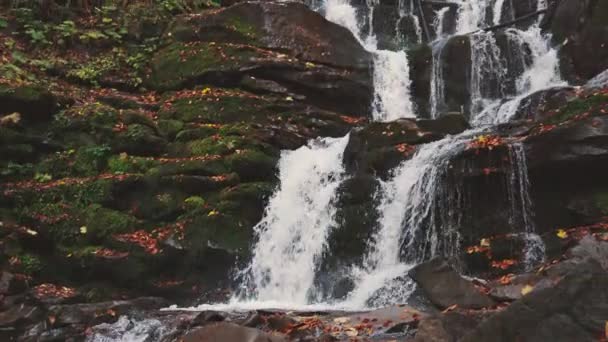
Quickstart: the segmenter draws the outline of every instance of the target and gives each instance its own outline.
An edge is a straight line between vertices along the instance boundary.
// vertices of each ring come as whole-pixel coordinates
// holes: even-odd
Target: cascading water
[[[533,211],[532,202],[530,196],[530,184],[528,176],[527,160],[524,147],[522,143],[509,144],[509,160],[511,164],[511,168],[509,178],[508,194],[511,205],[510,222],[512,227],[523,226],[523,236],[525,241],[524,260],[524,266],[529,270],[544,259],[545,251],[545,247],[541,238],[536,233],[536,229],[533,220]]]
[[[378,50],[375,36],[371,33],[366,37],[362,36],[361,30],[356,9],[352,6],[348,0],[327,0],[324,5],[323,10],[327,19],[335,23],[348,28],[364,47],[374,55],[373,77],[374,83],[374,101],[372,105],[372,113],[374,121],[390,121],[407,117],[416,117],[410,95],[410,73],[408,61],[405,51]],[[368,0],[370,28],[373,27],[373,11],[375,3]]]
[[[354,267],[352,273],[356,286],[345,302],[347,307],[383,306],[390,303],[403,302],[407,299],[414,287],[407,275],[407,271],[418,263],[438,255],[451,256],[458,252],[458,223],[461,216],[456,204],[462,201],[459,189],[449,189],[445,187],[444,179],[448,170],[448,163],[453,156],[462,150],[464,143],[476,132],[466,132],[459,135],[423,145],[413,157],[394,169],[392,177],[387,182],[382,182],[379,193],[380,203],[377,209],[380,214],[379,228],[373,238],[362,267]]]
[[[472,53],[471,104],[472,120],[475,125],[503,123],[509,121],[516,113],[523,99],[533,93],[547,88],[566,85],[559,76],[559,61],[556,50],[550,46],[550,36],[542,33],[540,26],[542,15],[536,21],[525,30],[517,28],[508,28],[503,32],[513,47],[508,53],[518,55],[523,73],[516,79],[514,91],[509,92],[504,87],[507,76],[509,72],[506,61],[497,45],[494,33],[481,31],[472,34]],[[480,30],[489,24],[482,14],[487,12],[484,6],[466,5],[460,13],[459,24],[459,32],[463,34],[467,30]],[[500,24],[504,5],[504,1],[497,1],[494,6],[493,17],[493,25]],[[538,0],[536,9],[540,10],[547,8],[546,0]],[[507,96],[512,96],[506,101],[502,100]],[[473,27],[472,22],[477,22],[477,27]],[[529,56],[522,54],[530,50]]]
[[[283,152],[279,163],[280,187],[269,201],[264,218],[255,228],[258,240],[254,248],[251,263],[244,273],[244,280],[243,298],[264,302],[281,300],[295,306],[307,305],[315,295],[313,284],[319,258],[324,251],[328,234],[335,225],[334,218],[336,210],[335,199],[338,187],[344,179],[344,170],[342,166],[343,152],[349,140],[349,135],[342,138],[327,138],[313,141],[297,150]]]

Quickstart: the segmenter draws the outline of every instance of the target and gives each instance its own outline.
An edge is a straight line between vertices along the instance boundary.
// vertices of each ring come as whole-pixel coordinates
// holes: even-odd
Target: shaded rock
[[[2,272],[0,275],[0,295],[7,296],[13,295],[23,291],[26,289],[25,279],[20,278],[8,272]]]
[[[456,341],[467,333],[473,330],[488,314],[486,313],[463,313],[456,311],[433,316],[426,319],[422,319],[417,330],[413,341],[418,342],[433,342]]]
[[[573,272],[553,287],[535,291],[512,304],[505,310],[494,315],[483,322],[473,331],[465,336],[461,341],[574,341],[593,341],[604,333],[605,325],[605,319],[608,314],[608,274],[596,262],[588,262],[581,265]]]
[[[48,121],[57,109],[57,101],[52,94],[40,88],[29,86],[22,86],[15,88],[9,87],[4,85],[0,85],[0,115],[5,114],[20,113],[23,119],[27,121],[36,123]]]
[[[470,282],[461,277],[444,259],[437,258],[428,262],[422,263],[411,270],[409,274],[417,283],[432,303],[441,309],[447,308],[453,305],[457,305],[461,308],[479,309],[492,306],[494,303],[487,295],[483,294]]]
[[[204,325],[209,323],[220,322],[226,320],[226,314],[221,312],[213,311],[205,311],[200,313],[192,320],[191,324],[194,325]]]
[[[470,90],[468,84],[470,84],[471,46],[470,38],[466,36],[454,36],[447,41],[441,53],[441,64],[445,85],[445,103],[447,112],[455,112],[460,113],[465,112],[469,112],[469,106]]]
[[[558,2],[551,14],[551,20],[550,29],[553,34],[554,42],[565,45],[559,51],[562,74],[566,76],[570,82],[581,84],[608,68],[608,16],[608,5],[605,1],[583,0],[565,0]]]
[[[259,342],[272,342],[287,341],[284,337],[277,335],[271,335],[256,329],[239,326],[231,323],[215,323],[192,331],[184,335],[181,339],[184,342],[214,342],[218,341],[229,342],[240,342],[244,341]]]
[[[415,104],[417,112],[419,117],[428,117],[430,111],[429,104],[431,89],[432,55],[432,48],[428,45],[421,44],[408,51],[408,56],[410,67],[411,91],[412,98]]]
[[[38,307],[30,306],[23,304],[19,304],[21,305],[16,305],[3,312],[0,312],[0,327],[11,328],[15,328],[19,326],[22,326],[33,323],[39,319],[40,319],[43,314],[43,310]]]

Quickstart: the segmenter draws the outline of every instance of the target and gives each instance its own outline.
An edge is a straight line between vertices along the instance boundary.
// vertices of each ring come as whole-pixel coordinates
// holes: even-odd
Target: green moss
[[[196,128],[184,130],[180,132],[176,135],[175,140],[179,142],[185,142],[202,139],[206,138],[216,133],[217,129],[213,127],[206,126]]]
[[[156,177],[163,176],[177,175],[181,174],[188,175],[192,175],[213,176],[227,173],[228,170],[222,160],[194,160],[190,161],[186,161],[174,163],[168,163],[160,165],[151,169],[147,173],[147,175]]]
[[[245,93],[239,94],[216,96],[203,96],[178,99],[172,102],[171,107],[159,113],[159,117],[167,119],[175,119],[185,122],[208,123],[233,123],[259,121],[265,122],[272,112],[272,102],[264,98]]]
[[[182,121],[176,120],[159,120],[158,123],[158,128],[161,134],[166,137],[170,139],[174,139],[177,134],[184,128],[184,124]]]
[[[545,121],[552,124],[556,124],[570,119],[578,115],[585,113],[590,113],[590,115],[598,115],[602,105],[608,103],[608,95],[602,94],[598,94],[585,98],[578,98],[570,102],[556,113]]]
[[[86,228],[86,237],[88,241],[102,241],[114,234],[128,233],[135,230],[138,225],[138,220],[129,215],[113,210],[105,208],[95,203],[84,210],[84,221]]]
[[[186,82],[200,77],[211,71],[227,71],[232,70],[247,63],[249,59],[257,54],[256,50],[251,48],[228,44],[202,43],[174,43],[158,52],[152,60],[151,65],[152,68],[150,76],[146,81],[146,85],[152,89],[161,90],[177,89]]]
[[[19,266],[22,272],[27,275],[34,275],[38,273],[43,269],[44,265],[42,261],[39,256],[32,254],[26,253],[18,256],[20,266]]]
[[[229,18],[227,21],[228,26],[235,31],[242,35],[246,38],[248,43],[255,44],[256,39],[259,34],[256,28],[252,25],[242,20],[242,18],[234,16],[236,17]]]
[[[239,153],[232,154],[225,159],[225,163],[229,171],[237,173],[243,181],[250,181],[269,180],[274,178],[275,168],[276,164],[278,161],[278,157],[272,157],[262,152],[255,150],[244,150]]]
[[[153,168],[160,164],[156,160],[149,158],[128,156],[127,154],[121,154],[110,157],[108,161],[108,168],[109,172],[117,174],[136,173],[145,173],[152,168]]]
[[[215,137],[210,137],[205,139],[192,141],[186,144],[192,156],[209,154],[214,155],[222,155],[227,154],[248,144],[247,141],[243,137],[237,136],[219,136]]]

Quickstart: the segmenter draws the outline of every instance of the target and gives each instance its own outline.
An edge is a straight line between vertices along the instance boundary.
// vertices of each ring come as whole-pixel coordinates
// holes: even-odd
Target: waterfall
[[[443,37],[444,25],[445,16],[448,11],[449,11],[449,7],[444,7],[439,10],[435,12],[435,18],[433,22],[433,26],[435,29],[435,34],[438,40],[439,39]]]
[[[348,0],[326,0],[324,9],[325,16],[328,20],[345,27],[349,29],[368,51],[374,55],[373,75],[374,87],[374,100],[372,106],[373,120],[378,121],[392,121],[400,118],[415,117],[414,107],[411,100],[410,91],[411,80],[408,60],[405,51],[378,50],[375,37],[372,32],[366,37],[362,36],[356,9],[352,6]],[[374,1],[366,1],[370,12],[368,17],[370,28],[373,27],[373,10],[375,5]]]
[[[280,300],[295,305],[306,305],[315,294],[313,285],[319,259],[325,249],[327,237],[331,228],[335,226],[334,216],[336,212],[335,201],[338,187],[344,178],[344,169],[342,165],[343,152],[349,140],[349,135],[342,138],[328,138],[315,140],[295,151],[283,151],[279,164],[280,187],[274,194],[267,205],[264,218],[255,228],[257,239],[250,265],[245,271],[245,298],[265,302]]]
[[[379,227],[373,238],[361,267],[354,267],[351,273],[356,285],[345,302],[347,307],[379,306],[406,301],[414,287],[407,275],[407,270],[421,262],[438,255],[449,256],[457,254],[459,247],[458,225],[461,218],[461,211],[458,205],[462,200],[460,189],[446,186],[446,176],[451,158],[463,149],[466,141],[476,132],[466,132],[459,135],[447,138],[420,146],[415,155],[394,169],[390,179],[382,183],[379,191],[380,203],[377,209],[380,215]]]
[[[527,270],[531,269],[539,263],[543,261],[545,253],[545,248],[544,243],[536,231],[535,225],[533,221],[534,212],[530,195],[530,184],[528,176],[527,160],[524,147],[522,143],[509,144],[509,160],[511,165],[509,177],[509,186],[508,197],[511,204],[510,223],[512,227],[523,226],[523,235],[525,243],[524,258],[524,265]]]
[[[475,33],[472,38],[472,80],[471,86],[472,120],[474,125],[495,124],[507,122],[515,115],[523,99],[535,92],[553,87],[565,85],[559,74],[559,60],[556,49],[550,45],[550,35],[542,33],[540,26],[543,17],[539,17],[528,29],[509,28],[504,31],[507,38],[515,47],[510,52],[519,55],[524,71],[515,81],[515,93],[506,101],[501,99],[508,96],[504,88],[487,89],[488,85],[486,80],[490,80],[496,86],[504,85],[508,71],[504,63],[504,58],[500,58],[500,50],[496,44],[493,32],[483,32]],[[494,8],[494,24],[499,23],[504,1],[498,1]],[[546,8],[547,4],[545,0],[537,0],[537,11]],[[531,51],[529,56],[521,55],[527,51]],[[462,20],[467,23],[473,21],[470,19]],[[478,28],[482,28],[483,21],[482,19]],[[498,2],[502,2],[499,7]]]
[[[444,48],[447,43],[448,39],[439,39],[432,43],[431,47],[432,49],[431,81],[430,106],[430,115],[432,119],[438,118],[440,114],[440,110],[442,110],[445,105],[445,85],[443,73],[443,65],[442,61]]]

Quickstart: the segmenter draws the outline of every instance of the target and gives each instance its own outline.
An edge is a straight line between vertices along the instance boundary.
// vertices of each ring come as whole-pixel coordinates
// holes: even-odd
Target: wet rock
[[[215,311],[204,311],[199,314],[192,320],[191,324],[194,325],[198,326],[199,325],[203,325],[216,322],[221,322],[227,319],[226,314],[221,312]]]
[[[557,87],[536,92],[522,99],[512,120],[523,119],[530,119],[536,121],[540,121],[546,119],[548,114],[565,106],[569,102],[576,98],[576,93],[574,88],[570,87]]]
[[[49,307],[49,314],[53,316],[55,325],[59,326],[80,324],[87,325],[93,325],[108,322],[113,322],[117,320],[119,316],[132,311],[142,311],[158,309],[169,305],[164,299],[151,297],[144,297],[131,300],[103,302],[87,304],[55,305]]]
[[[19,326],[24,326],[35,322],[42,317],[43,311],[41,308],[33,306],[29,306],[25,304],[20,304],[12,307],[7,310],[0,313],[0,327],[9,328],[15,328]]]
[[[551,14],[551,20],[550,29],[553,34],[554,42],[563,46],[560,50],[560,66],[563,74],[567,77],[569,81],[578,84],[582,84],[599,73],[608,68],[608,28],[608,4],[604,1],[580,0],[560,0]]]
[[[463,308],[478,309],[492,306],[494,303],[487,295],[483,294],[470,282],[461,277],[445,260],[437,258],[428,262],[422,263],[411,270],[409,274],[417,283],[432,303],[441,309],[447,308],[453,305]]]
[[[608,274],[596,262],[588,262],[581,265],[559,283],[553,287],[532,292],[502,311],[484,321],[473,331],[465,336],[462,341],[545,341],[592,341],[605,332],[605,318],[608,314]]]
[[[430,46],[425,44],[421,44],[408,51],[408,56],[410,67],[411,91],[412,99],[415,104],[417,113],[419,117],[428,117],[430,112],[429,105],[431,90],[432,55],[432,50]]]
[[[467,113],[469,110],[470,87],[468,86],[470,82],[471,48],[471,42],[468,36],[454,36],[448,40],[442,51],[441,65],[445,84],[445,103],[447,112]]]
[[[588,89],[602,88],[608,86],[608,69],[607,69],[597,75],[587,82],[584,87]]]
[[[275,342],[286,341],[286,339],[279,335],[271,335],[256,329],[239,326],[231,323],[215,323],[192,331],[181,337],[181,341],[186,342],[213,342],[217,341],[230,342],[240,342],[244,341],[259,342]]]

